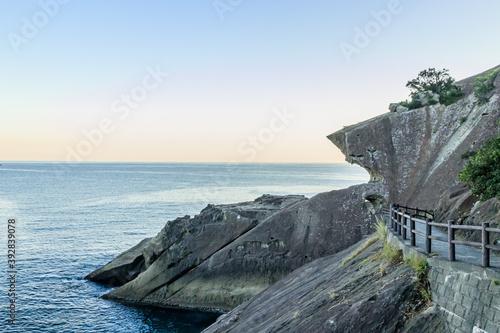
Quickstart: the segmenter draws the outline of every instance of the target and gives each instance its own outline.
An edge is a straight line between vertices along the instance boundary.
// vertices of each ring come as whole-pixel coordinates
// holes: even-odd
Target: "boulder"
[[[396,112],[405,112],[409,111],[409,108],[401,105],[400,105],[396,108]]]
[[[397,108],[401,105],[398,103],[391,103],[389,106],[390,113],[391,112],[396,112]]]
[[[408,108],[403,106],[399,103],[391,103],[389,106],[390,113],[391,112],[405,112],[409,110]]]

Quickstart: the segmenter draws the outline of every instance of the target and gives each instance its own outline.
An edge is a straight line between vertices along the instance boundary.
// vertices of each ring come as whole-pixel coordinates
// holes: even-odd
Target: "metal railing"
[[[416,246],[416,235],[422,236],[425,240],[425,252],[429,255],[432,251],[432,242],[434,240],[448,243],[448,253],[450,261],[456,261],[456,245],[462,245],[481,249],[482,253],[482,267],[490,267],[490,254],[491,250],[500,252],[500,247],[490,243],[490,233],[496,233],[500,234],[500,229],[496,228],[490,228],[490,222],[483,222],[481,226],[463,225],[454,224],[454,220],[448,220],[447,223],[440,223],[434,222],[434,213],[417,208],[413,208],[396,204],[391,204],[390,210],[384,209],[383,212],[389,215],[390,223],[390,227],[405,240],[409,237],[411,246]],[[455,234],[455,230],[481,231],[482,239],[481,243],[469,241],[464,241],[456,239]],[[447,229],[448,233],[447,238],[443,237],[432,235],[432,226]],[[418,231],[415,227],[417,223],[425,225],[425,232]]]

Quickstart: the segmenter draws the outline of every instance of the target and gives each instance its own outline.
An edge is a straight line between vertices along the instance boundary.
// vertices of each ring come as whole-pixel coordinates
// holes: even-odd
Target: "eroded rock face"
[[[497,199],[491,199],[484,202],[480,202],[477,196],[471,194],[465,183],[459,183],[444,192],[437,206],[435,213],[435,219],[441,222],[445,222],[449,220],[454,220],[456,224],[469,225],[480,225],[484,222],[490,222],[490,227],[496,228],[500,227],[500,201]],[[466,240],[480,242],[482,237],[480,232],[462,231],[456,233]],[[492,233],[489,240],[494,244],[500,243],[500,235]]]
[[[345,266],[341,265],[342,261],[362,243],[358,244],[347,251],[328,257],[318,259],[298,269],[251,300],[240,305],[230,312],[220,317],[217,322],[204,331],[204,333],[249,332],[301,333],[308,332],[396,332],[404,327],[404,313],[410,311],[417,302],[418,294],[414,284],[415,273],[410,267],[399,264],[390,266],[386,269],[385,274],[381,276],[380,261],[367,259],[382,248],[382,240],[367,249]]]
[[[327,192],[282,208],[259,223],[249,221],[246,227],[247,231],[237,230],[237,225],[245,223],[236,220],[236,213],[226,212],[226,216],[234,215],[234,224],[227,220],[221,221],[221,228],[209,235],[198,235],[192,238],[194,249],[188,249],[190,242],[185,239],[162,253],[154,248],[166,249],[170,241],[165,241],[165,237],[170,234],[168,223],[165,230],[149,243],[154,245],[144,248],[145,258],[158,258],[149,264],[148,269],[132,281],[106,295],[105,298],[132,302],[187,308],[229,310],[249,299],[279,280],[295,269],[314,259],[338,252],[355,243],[364,236],[372,232],[375,220],[368,208],[375,209],[372,203],[363,199],[379,191],[378,184],[368,184],[338,191]],[[185,227],[196,228],[191,220]],[[180,252],[178,246],[184,248]]]
[[[348,162],[360,165],[370,173],[372,181],[382,182],[385,192],[380,194],[386,201],[425,208],[434,209],[442,193],[451,186],[458,183],[458,174],[466,163],[460,156],[465,152],[478,149],[482,143],[491,137],[498,134],[498,121],[500,117],[499,87],[495,89],[489,103],[480,106],[472,92],[473,77],[458,83],[468,95],[456,103],[447,107],[443,105],[435,105],[400,113],[391,112],[355,125],[345,128],[327,137],[345,153]]]

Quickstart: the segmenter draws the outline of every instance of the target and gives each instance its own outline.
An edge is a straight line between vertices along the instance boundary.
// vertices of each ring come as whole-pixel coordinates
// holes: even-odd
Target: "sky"
[[[458,81],[500,64],[500,45],[498,41],[500,2],[481,0],[399,0],[341,1],[325,0],[150,0],[146,1],[114,0],[30,0],[16,1],[0,0],[0,161],[66,161],[71,162],[114,161],[175,162],[268,162],[329,163],[344,162],[344,155],[325,137],[341,128],[387,112],[389,103],[405,100],[410,92],[404,85],[426,67],[447,68]]]

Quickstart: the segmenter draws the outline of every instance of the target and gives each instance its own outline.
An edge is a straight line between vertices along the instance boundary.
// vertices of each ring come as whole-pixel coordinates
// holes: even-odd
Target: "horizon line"
[[[341,162],[252,162],[224,161],[77,161],[69,162],[65,161],[47,160],[3,160],[5,161],[0,161],[0,165],[8,163],[51,163],[70,164],[74,165],[76,164],[109,163],[129,163],[152,164],[348,164],[352,164],[345,161]]]

